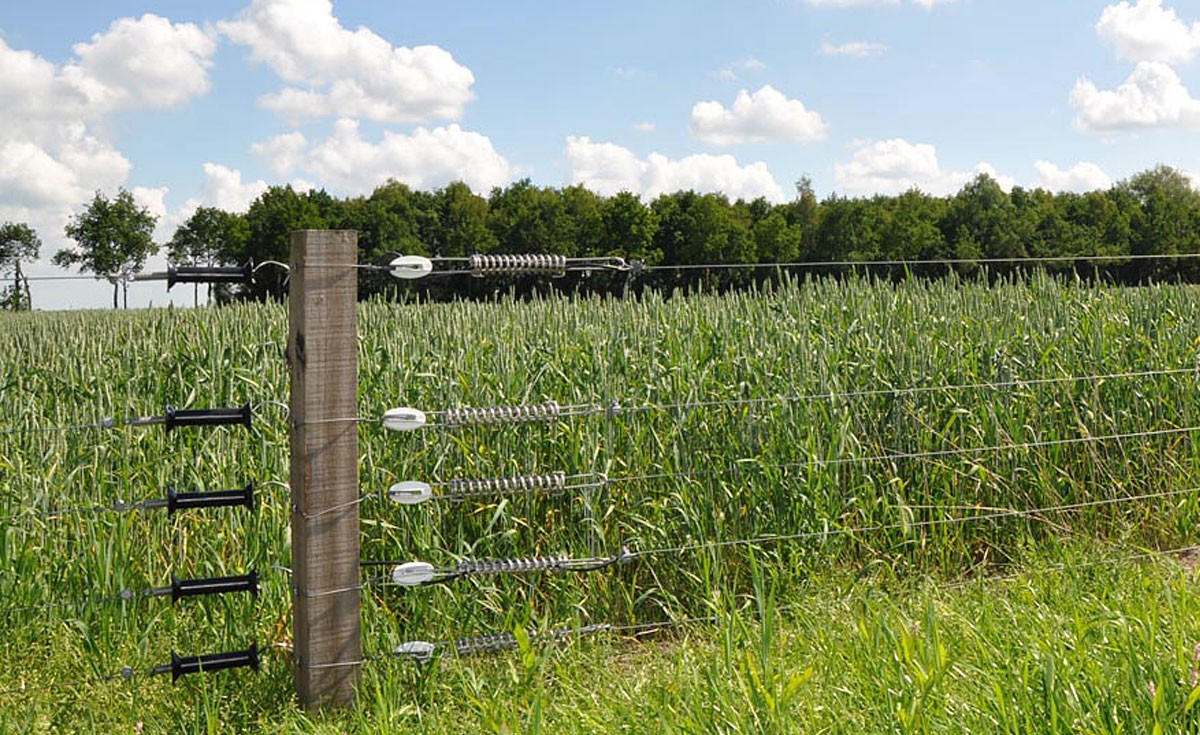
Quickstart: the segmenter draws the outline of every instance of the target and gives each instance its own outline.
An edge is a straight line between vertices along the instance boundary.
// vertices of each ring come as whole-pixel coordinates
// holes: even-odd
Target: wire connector
[[[445,498],[455,500],[509,493],[545,491],[555,493],[561,493],[566,489],[567,475],[562,471],[557,471],[549,474],[539,475],[527,475],[489,479],[455,479],[448,482],[449,492]]]

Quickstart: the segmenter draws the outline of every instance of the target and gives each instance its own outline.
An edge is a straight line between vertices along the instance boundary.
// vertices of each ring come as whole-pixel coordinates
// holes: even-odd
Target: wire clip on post
[[[398,586],[411,587],[440,582],[448,582],[467,576],[505,574],[519,574],[537,572],[567,572],[582,573],[596,571],[613,565],[630,561],[633,557],[628,550],[623,548],[616,556],[574,559],[566,557],[539,557],[472,560],[465,560],[449,568],[437,568],[427,562],[413,561],[395,566],[391,574],[391,581]]]
[[[166,506],[168,510],[168,515],[172,515],[178,511],[203,508],[226,507],[232,507],[243,506],[253,514],[255,504],[253,483],[247,483],[242,489],[180,493],[170,486],[167,491]]]
[[[252,570],[249,574],[242,575],[186,580],[181,580],[173,576],[169,587],[154,588],[146,592],[146,596],[157,597],[171,596],[173,604],[183,598],[198,596],[228,594],[242,592],[248,592],[253,596],[257,597],[259,590],[259,578],[256,570]]]
[[[248,667],[256,671],[259,669],[259,654],[257,645],[251,645],[248,649],[221,653],[182,657],[172,651],[170,663],[156,666],[149,672],[151,676],[171,674],[172,681],[176,681],[182,676],[195,673],[210,673],[221,670]]]

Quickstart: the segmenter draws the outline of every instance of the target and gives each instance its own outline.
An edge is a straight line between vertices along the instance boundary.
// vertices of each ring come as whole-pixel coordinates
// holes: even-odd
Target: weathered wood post
[[[291,379],[290,481],[292,505],[293,625],[295,685],[300,704],[307,710],[352,705],[362,664],[360,613],[358,477],[357,378],[356,302],[357,298],[357,233],[353,231],[308,231],[293,232],[291,245],[288,355]]]

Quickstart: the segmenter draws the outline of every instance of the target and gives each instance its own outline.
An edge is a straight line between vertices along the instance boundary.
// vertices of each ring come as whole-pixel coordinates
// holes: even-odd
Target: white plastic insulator
[[[425,257],[408,255],[395,258],[388,265],[388,272],[394,277],[399,279],[410,280],[420,279],[432,272],[433,264],[431,260]]]
[[[384,428],[394,431],[411,431],[424,427],[427,422],[426,414],[418,409],[406,408],[393,408],[384,413],[382,423]]]
[[[394,583],[401,586],[416,586],[432,581],[435,571],[433,565],[426,562],[408,562],[394,568],[391,575]]]
[[[405,505],[416,505],[429,500],[432,496],[431,486],[427,483],[416,481],[406,481],[394,484],[388,489],[388,498],[394,502]]]
[[[432,659],[435,648],[435,644],[424,641],[413,641],[402,644],[396,648],[394,652],[397,657],[407,656],[418,662],[427,662]]]

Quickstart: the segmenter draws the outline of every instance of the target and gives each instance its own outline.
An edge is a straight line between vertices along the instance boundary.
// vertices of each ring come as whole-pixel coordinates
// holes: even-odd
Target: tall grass
[[[364,646],[375,654],[404,641],[593,622],[638,622],[738,608],[755,594],[755,568],[770,570],[772,593],[790,599],[812,576],[867,575],[878,584],[902,586],[923,573],[951,579],[986,574],[1022,558],[1029,548],[1080,537],[1128,547],[1163,548],[1195,541],[1198,495],[978,522],[923,526],[991,509],[1023,510],[1200,487],[1197,434],[897,460],[854,461],[884,455],[1021,444],[1200,425],[1197,374],[920,392],[913,389],[1196,366],[1200,292],[1182,285],[1115,290],[1037,278],[1019,283],[815,281],[738,294],[630,301],[592,299],[437,305],[364,304],[359,313],[360,412],[370,417],[398,404],[430,409],[555,401],[625,407],[776,398],[762,403],[643,411],[623,410],[554,424],[386,434],[364,425],[361,444],[362,518],[364,559],[420,559],[444,565],[457,559],[559,553],[581,556],[798,533],[888,527],[792,542],[658,555],[588,577],[487,578],[416,591],[375,588],[364,599]],[[8,608],[30,608],[162,585],[170,578],[232,574],[255,566],[266,575],[264,595],[168,603],[158,600],[0,612],[6,683],[65,670],[108,674],[114,665],[161,663],[168,655],[289,641],[287,491],[266,486],[258,512],[44,515],[50,511],[161,496],[169,484],[186,491],[287,478],[287,425],[279,409],[264,405],[253,429],[44,432],[40,428],[160,412],[164,403],[190,408],[287,399],[286,311],[275,304],[208,310],[0,315],[0,410],[9,433],[0,434],[0,515],[39,514],[0,522],[0,597]],[[405,508],[378,497],[395,481],[498,477],[556,471],[606,473],[614,482],[577,497],[522,497]],[[287,691],[286,659],[269,656],[266,690],[247,694],[228,684],[184,684],[215,695],[207,711],[251,720]],[[66,700],[44,703],[57,717],[95,716],[94,703]],[[776,676],[760,661],[757,676]]]

